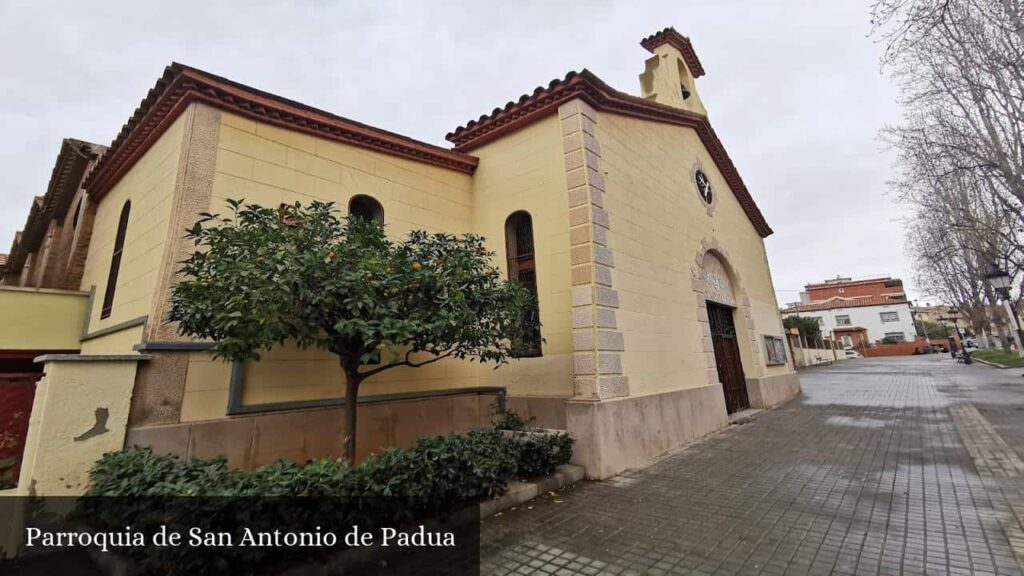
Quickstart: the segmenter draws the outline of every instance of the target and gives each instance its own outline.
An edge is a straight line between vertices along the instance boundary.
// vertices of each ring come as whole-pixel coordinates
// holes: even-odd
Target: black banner
[[[21,542],[18,556],[0,561],[0,575],[66,575],[132,574],[187,575],[220,574],[244,575],[311,574],[433,575],[474,576],[479,575],[479,515],[477,505],[463,508],[441,517],[424,520],[409,518],[404,512],[401,499],[333,498],[214,497],[132,498],[122,497],[0,498],[0,521],[14,530],[13,537]]]

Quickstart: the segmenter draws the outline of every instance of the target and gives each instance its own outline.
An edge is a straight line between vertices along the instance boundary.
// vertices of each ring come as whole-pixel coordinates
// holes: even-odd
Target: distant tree
[[[949,328],[945,325],[940,323],[918,320],[915,323],[917,335],[923,338],[926,337],[938,339],[946,339],[949,335]]]
[[[491,263],[492,256],[480,236],[413,231],[400,243],[386,238],[382,225],[357,218],[339,218],[331,203],[283,205],[276,209],[230,201],[232,217],[204,214],[187,233],[198,248],[180,267],[181,280],[174,285],[168,321],[177,322],[180,334],[212,341],[214,356],[235,362],[260,358],[260,352],[286,342],[327,350],[337,356],[345,381],[346,434],[343,454],[350,463],[355,455],[357,397],[361,382],[372,376],[396,367],[420,367],[449,357],[504,364],[512,352],[512,342],[537,328],[525,325],[536,317],[533,296],[519,284],[505,281]]]
[[[1024,98],[1024,4],[1019,0],[874,0],[871,12],[874,36],[886,46],[882,62],[898,83],[903,113],[901,121],[883,130],[882,136],[898,155],[897,169],[890,186],[897,198],[913,207],[907,222],[907,251],[914,261],[919,284],[926,293],[956,305],[979,334],[998,333],[1007,347],[1010,327],[996,305],[996,296],[985,282],[984,274],[996,260],[1016,278],[1024,273]]]
[[[804,341],[812,344],[817,342],[822,337],[821,332],[821,326],[816,318],[801,316],[797,315],[784,318],[783,323],[784,327],[788,330],[796,327]]]

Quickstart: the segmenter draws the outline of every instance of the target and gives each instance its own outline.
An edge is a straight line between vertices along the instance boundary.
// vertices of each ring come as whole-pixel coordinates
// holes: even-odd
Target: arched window
[[[76,230],[79,223],[81,209],[82,207],[82,199],[80,198],[76,204],[74,210],[72,225],[72,229]]]
[[[384,213],[382,205],[372,197],[364,195],[357,195],[352,198],[349,203],[349,216],[376,222],[383,225],[384,221]]]
[[[505,225],[508,269],[510,280],[515,279],[533,295],[535,303],[538,295],[536,277],[534,239],[531,216],[528,212],[518,211],[509,216]],[[524,319],[524,324],[531,328],[513,342],[514,355],[519,357],[538,356],[542,355],[538,307],[536,305],[528,312],[529,317]]]
[[[121,212],[117,230],[115,240],[103,303],[101,310],[101,318],[106,318],[110,316],[112,311],[112,306],[121,262],[131,205],[130,200],[125,202]]]

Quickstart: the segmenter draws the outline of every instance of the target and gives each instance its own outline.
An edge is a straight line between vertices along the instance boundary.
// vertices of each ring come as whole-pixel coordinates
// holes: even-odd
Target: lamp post
[[[1003,306],[1009,321],[1009,327],[1012,333],[1013,339],[1020,357],[1024,357],[1024,349],[1022,349],[1018,323],[1010,304],[1010,291],[1012,283],[1012,278],[1008,272],[1000,267],[997,263],[993,262],[985,276],[985,279],[1002,301]]]
[[[950,353],[952,358],[956,358],[957,348],[962,346],[960,338],[959,330],[957,326],[958,317],[954,315],[938,317],[938,321],[947,329],[947,340],[949,344]],[[951,308],[947,311],[951,314],[955,314],[956,308]],[[950,328],[950,324],[952,324],[952,336],[949,332]]]

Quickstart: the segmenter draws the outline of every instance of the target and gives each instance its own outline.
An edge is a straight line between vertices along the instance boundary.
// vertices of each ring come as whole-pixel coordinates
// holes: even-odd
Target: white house
[[[857,334],[865,332],[869,343],[888,338],[898,341],[913,341],[916,335],[916,331],[909,301],[880,296],[848,298],[836,296],[823,301],[790,306],[782,311],[783,317],[798,316],[816,318],[821,326],[823,335],[831,335],[845,345],[854,346],[859,345]]]

